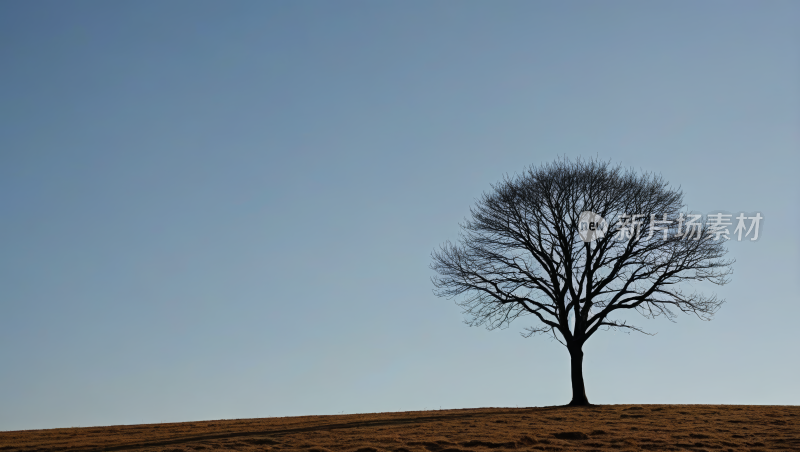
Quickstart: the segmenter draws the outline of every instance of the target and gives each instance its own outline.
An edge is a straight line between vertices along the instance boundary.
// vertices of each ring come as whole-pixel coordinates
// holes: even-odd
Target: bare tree
[[[733,261],[722,260],[727,250],[715,229],[707,224],[689,225],[681,190],[672,188],[659,176],[648,173],[640,174],[602,161],[562,159],[539,167],[532,166],[520,175],[505,178],[479,199],[463,224],[458,244],[447,242],[432,254],[436,295],[449,298],[456,297],[472,326],[483,325],[490,329],[507,326],[516,318],[527,315],[536,320],[523,336],[541,333],[550,334],[567,348],[571,357],[572,405],[588,405],[583,376],[583,345],[597,330],[622,329],[644,332],[638,327],[612,317],[617,312],[635,310],[649,319],[663,315],[671,321],[679,310],[709,321],[724,301],[713,295],[684,291],[682,282],[705,281],[718,285],[726,285]],[[582,212],[593,212],[606,220],[607,232],[582,239],[579,223]]]

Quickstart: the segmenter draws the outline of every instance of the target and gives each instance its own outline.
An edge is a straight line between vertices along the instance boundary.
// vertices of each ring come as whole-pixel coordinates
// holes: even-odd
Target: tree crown
[[[461,226],[462,231],[457,244],[447,242],[432,254],[435,294],[449,298],[458,297],[471,325],[484,325],[491,329],[506,326],[519,316],[532,315],[538,320],[537,325],[527,328],[528,334],[549,333],[569,347],[580,346],[600,328],[642,329],[611,317],[615,311],[633,309],[647,317],[665,316],[673,320],[676,310],[695,314],[703,320],[709,320],[725,300],[697,292],[685,293],[681,283],[692,281],[706,281],[719,285],[727,284],[733,261],[723,260],[726,249],[705,223],[683,232],[686,213],[681,190],[671,187],[658,175],[627,170],[603,161],[564,158],[538,167],[532,166],[514,177],[507,176],[480,197]],[[583,212],[591,212],[605,219],[609,232],[591,241],[582,240],[579,221]]]

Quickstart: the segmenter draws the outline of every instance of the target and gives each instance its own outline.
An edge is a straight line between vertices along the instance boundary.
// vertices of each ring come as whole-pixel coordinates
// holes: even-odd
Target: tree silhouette
[[[670,187],[660,176],[627,170],[604,161],[563,159],[539,167],[531,166],[518,176],[506,177],[478,200],[461,226],[462,231],[456,244],[448,242],[432,253],[435,295],[458,299],[470,326],[483,325],[490,329],[507,326],[517,317],[530,316],[537,321],[522,334],[527,337],[539,333],[550,334],[567,348],[571,356],[572,406],[588,405],[583,376],[583,345],[597,331],[617,328],[645,332],[638,327],[612,317],[616,310],[635,310],[649,319],[661,315],[673,320],[677,309],[708,321],[724,301],[713,295],[684,291],[681,282],[706,281],[718,285],[726,285],[733,261],[723,260],[726,250],[717,227],[687,221],[682,191]],[[580,229],[581,215],[591,220],[584,212],[591,212],[605,219],[606,232]]]

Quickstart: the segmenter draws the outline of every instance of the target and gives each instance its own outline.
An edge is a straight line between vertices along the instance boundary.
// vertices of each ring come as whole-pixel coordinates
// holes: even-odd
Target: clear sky
[[[798,404],[800,261],[800,3],[795,1],[405,2],[4,1],[0,9],[0,430],[279,416],[501,406],[546,406],[570,402],[569,361],[566,349],[546,337],[520,338],[526,319],[501,332],[466,327],[459,307],[432,294],[430,252],[447,239],[453,240],[476,198],[505,175],[561,157],[594,156],[660,175],[683,190],[688,208],[699,211],[762,212],[760,240],[731,243],[729,257],[737,259],[731,283],[717,292],[728,301],[711,323],[684,315],[676,322],[640,319],[637,324],[658,335],[599,333],[585,347],[586,392],[593,403]]]

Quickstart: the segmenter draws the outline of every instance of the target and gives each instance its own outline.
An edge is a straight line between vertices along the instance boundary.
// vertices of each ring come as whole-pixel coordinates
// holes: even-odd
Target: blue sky
[[[571,397],[567,349],[546,337],[520,338],[526,319],[501,332],[466,327],[457,305],[432,295],[430,253],[439,243],[457,238],[458,225],[478,196],[503,176],[562,157],[597,157],[660,175],[683,190],[688,208],[699,211],[762,212],[760,240],[730,244],[730,257],[737,259],[731,283],[716,292],[728,301],[711,323],[682,315],[677,321],[637,320],[656,337],[610,332],[595,335],[585,348],[586,392],[593,403],[799,404],[797,344],[800,241],[793,231],[800,222],[800,3],[787,1],[625,2],[88,2],[14,2],[0,5],[0,430],[279,416],[499,406],[541,406],[567,403]]]

